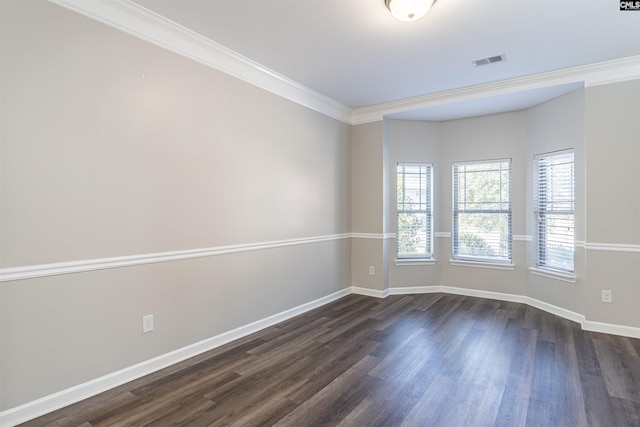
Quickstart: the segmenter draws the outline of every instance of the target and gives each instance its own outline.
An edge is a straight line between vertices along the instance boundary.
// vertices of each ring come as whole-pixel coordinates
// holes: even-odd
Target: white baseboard
[[[611,324],[592,321],[584,321],[582,327],[585,331],[597,332],[623,336],[635,338],[640,338],[640,328],[621,325]]]
[[[0,426],[5,427],[14,426],[93,396],[187,359],[213,349],[237,339],[244,337],[268,327],[327,304],[352,293],[352,289],[348,287],[341,290],[315,300],[215,336],[137,364],[44,397],[4,411],[0,413]]]
[[[538,300],[530,297],[526,297],[526,304],[539,309],[558,316],[572,321],[578,323],[582,326],[582,329],[584,329],[585,316],[581,314]]]
[[[411,294],[434,293],[445,292],[443,286],[435,285],[433,286],[429,286],[407,287],[395,287],[389,288],[390,295],[402,295]]]
[[[391,295],[398,295],[424,293],[435,293],[439,292],[451,294],[498,300],[508,302],[523,303],[542,310],[578,323],[583,324],[585,317],[579,314],[527,296],[489,291],[465,288],[446,286],[419,286],[417,287],[406,287],[390,288]]]
[[[368,296],[382,299],[387,297],[390,293],[389,294],[389,289],[383,290],[383,291],[360,287],[352,286],[351,289],[351,293],[359,295]]]
[[[0,427],[13,426],[93,396],[215,348],[329,303],[350,294],[355,294],[384,299],[390,295],[402,295],[428,293],[445,293],[506,301],[510,302],[523,303],[580,324],[583,330],[605,333],[636,338],[640,338],[640,328],[589,321],[583,315],[527,296],[456,287],[435,285],[437,286],[396,287],[380,291],[356,286],[346,288],[326,296],[199,342],[104,376],[7,410],[0,413]]]
[[[598,332],[628,337],[635,338],[640,338],[640,328],[622,325],[612,324],[586,320],[584,315],[577,313],[555,305],[526,296],[472,289],[437,285],[437,286],[398,287],[389,289],[389,295],[399,295],[429,293],[445,293],[506,301],[526,304],[541,310],[580,324],[582,329],[586,331]]]
[[[443,293],[499,300],[504,301],[522,303],[526,303],[526,297],[520,295],[501,293],[489,291],[438,285],[431,286],[401,287],[390,288],[390,295],[400,295],[424,293]]]
[[[451,294],[468,296],[481,298],[492,299],[502,301],[521,303],[526,303],[526,297],[519,295],[515,294],[511,294],[489,291],[474,289],[455,287],[447,286],[443,286],[444,290],[442,291]]]

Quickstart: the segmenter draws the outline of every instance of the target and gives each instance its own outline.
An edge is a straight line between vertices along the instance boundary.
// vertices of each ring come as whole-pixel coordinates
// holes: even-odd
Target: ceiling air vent
[[[478,66],[490,64],[498,62],[501,62],[505,60],[505,56],[506,55],[502,54],[501,55],[493,56],[476,60],[472,61],[474,66]]]

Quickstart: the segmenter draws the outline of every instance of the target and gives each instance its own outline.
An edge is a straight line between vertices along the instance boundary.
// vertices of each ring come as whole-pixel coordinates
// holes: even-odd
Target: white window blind
[[[574,272],[574,188],[575,184],[574,173],[574,151],[563,151],[539,155],[534,157],[534,196],[535,214],[537,222],[537,262],[540,267],[569,272]]]
[[[511,199],[511,159],[500,160],[456,163],[453,164],[453,258],[493,262],[510,262],[512,254],[511,233],[512,208]]]
[[[397,163],[397,259],[418,258],[432,258],[432,253],[433,230],[432,199],[432,165],[427,163]]]

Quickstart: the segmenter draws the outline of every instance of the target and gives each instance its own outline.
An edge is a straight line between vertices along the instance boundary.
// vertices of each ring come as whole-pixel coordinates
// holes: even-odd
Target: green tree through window
[[[432,258],[432,168],[430,164],[420,163],[398,163],[397,168],[397,255],[398,259],[409,258]]]
[[[511,161],[507,159],[492,161],[454,163],[453,170],[453,257],[460,259],[474,259],[492,261],[507,262],[511,260]]]

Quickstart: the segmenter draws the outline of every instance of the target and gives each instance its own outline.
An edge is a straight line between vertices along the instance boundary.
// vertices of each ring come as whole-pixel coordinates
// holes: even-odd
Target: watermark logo
[[[623,11],[630,11],[628,10],[636,11],[640,11],[640,0],[620,0],[620,10]]]

